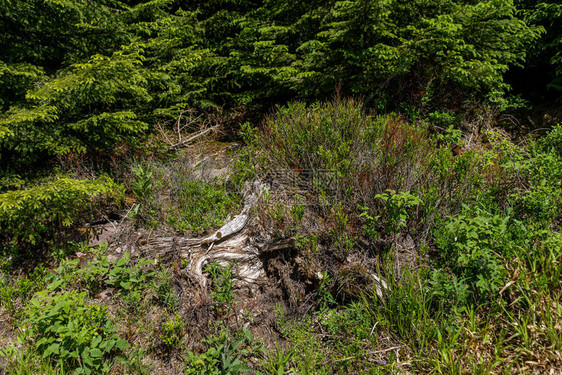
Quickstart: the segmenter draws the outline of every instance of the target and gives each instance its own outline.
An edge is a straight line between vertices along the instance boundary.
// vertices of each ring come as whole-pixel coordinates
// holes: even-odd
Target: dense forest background
[[[562,367],[561,259],[562,255],[562,65],[562,3],[530,0],[311,0],[307,1],[251,0],[0,0],[0,314],[6,323],[0,327],[0,373],[179,373],[235,374],[246,371],[261,373],[482,373],[517,372],[542,373]],[[282,293],[269,299],[275,319],[258,322],[237,313],[233,267],[210,263],[204,272],[209,281],[208,302],[180,303],[181,268],[187,268],[187,259],[154,263],[130,254],[114,255],[116,246],[87,243],[95,224],[119,223],[121,236],[135,231],[194,237],[218,228],[243,207],[245,183],[270,176],[270,171],[332,171],[343,188],[336,193],[315,186],[312,203],[286,202],[281,196],[267,195],[251,227],[253,237],[275,241],[291,239],[292,247],[278,257],[261,255],[269,279]],[[195,177],[198,157],[225,151],[227,177]],[[110,288],[116,298],[104,304],[98,297]],[[213,303],[205,319],[189,315]],[[214,134],[192,152],[192,141]],[[275,341],[268,341],[265,327],[275,327]]]
[[[525,105],[555,103],[561,92],[562,58],[560,50],[562,9],[560,4],[528,1],[315,1],[306,3],[225,1],[198,2],[161,0],[130,2],[108,1],[3,1],[1,23],[4,31],[0,41],[1,81],[1,155],[6,168],[24,167],[60,154],[110,152],[122,142],[132,142],[153,129],[157,121],[174,120],[186,108],[204,112],[219,110],[224,117],[256,117],[271,110],[272,106],[298,99],[310,102],[330,98],[339,86],[342,95],[362,96],[366,108],[383,113],[398,111],[414,117],[451,117],[470,114],[487,106],[503,111],[513,111]]]

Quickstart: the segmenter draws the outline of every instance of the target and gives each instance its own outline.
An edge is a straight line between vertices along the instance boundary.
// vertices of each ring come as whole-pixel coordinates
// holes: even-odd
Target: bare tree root
[[[205,238],[165,237],[151,238],[142,243],[139,242],[141,253],[147,253],[162,257],[178,257],[189,260],[187,270],[198,282],[204,290],[207,285],[207,279],[203,274],[203,269],[206,264],[216,261],[223,264],[236,262],[234,273],[236,278],[245,283],[257,283],[266,274],[259,258],[259,248],[248,246],[249,240],[247,235],[241,233],[246,226],[250,219],[250,212],[257,202],[263,191],[268,189],[267,185],[255,180],[253,183],[246,183],[243,191],[244,207],[240,213],[214,233]]]
[[[261,294],[256,292],[272,282],[282,289],[290,306],[296,307],[301,306],[310,289],[321,282],[322,276],[319,270],[323,267],[316,263],[311,263],[297,253],[297,242],[294,237],[274,239],[267,233],[257,237],[252,233],[253,226],[249,225],[261,195],[270,188],[267,185],[259,181],[245,183],[243,191],[244,206],[240,213],[208,237],[196,238],[177,236],[154,236],[138,233],[129,243],[131,253],[136,253],[140,256],[160,259],[164,261],[179,264],[186,261],[187,265],[181,272],[184,278],[189,280],[189,291],[184,291],[200,302],[208,301],[208,289],[209,282],[204,272],[205,266],[216,261],[222,265],[232,264],[233,277],[237,282],[237,286],[248,290],[251,295]],[[372,284],[377,295],[382,298],[389,289],[383,278],[362,266],[360,274],[366,277],[365,282]],[[345,279],[345,273],[353,272],[355,262],[350,262],[349,270],[343,269],[339,271]],[[351,290],[360,286],[350,285]]]

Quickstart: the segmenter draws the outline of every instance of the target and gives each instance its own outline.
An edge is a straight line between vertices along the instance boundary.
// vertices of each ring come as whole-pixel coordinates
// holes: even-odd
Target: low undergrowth
[[[240,199],[238,191],[227,184],[222,177],[207,178],[205,172],[190,168],[184,164],[192,162],[187,158],[180,158],[176,161],[161,164],[147,163],[132,168],[135,177],[131,182],[131,188],[137,202],[133,205],[130,215],[138,226],[155,227],[163,226],[164,223],[177,232],[185,234],[199,234],[221,226],[230,214],[234,214],[240,207]]]
[[[238,151],[229,177],[207,177],[194,172],[193,160],[185,157],[158,163],[145,161],[135,165],[126,184],[132,231],[139,227],[170,229],[181,235],[198,235],[223,224],[228,217],[241,209],[239,189],[247,179],[259,178],[270,182],[270,190],[262,194],[246,232],[258,241],[293,244],[260,255],[272,286],[265,294],[240,300],[234,264],[210,263],[203,269],[209,285],[206,297],[199,296],[198,286],[184,271],[190,259],[145,259],[127,252],[109,253],[106,245],[91,248],[77,242],[59,256],[28,271],[16,266],[15,249],[33,250],[33,240],[52,250],[60,245],[47,229],[58,230],[86,221],[86,216],[123,195],[121,188],[96,188],[99,182],[59,182],[71,186],[57,194],[56,182],[29,188],[29,197],[40,191],[51,202],[69,202],[85,211],[45,211],[30,198],[23,197],[16,216],[38,219],[28,228],[13,220],[2,232],[3,249],[0,267],[0,301],[2,317],[17,329],[11,340],[1,345],[0,365],[9,373],[82,373],[141,374],[158,372],[163,362],[172,373],[199,374],[326,374],[441,373],[445,374],[546,373],[562,368],[562,232],[562,163],[560,125],[543,137],[515,143],[499,132],[481,130],[471,142],[452,129],[437,132],[430,122],[410,122],[397,115],[365,115],[353,99],[306,105],[298,102],[279,109],[258,129],[243,125],[244,149]],[[253,314],[272,305],[277,304],[266,321],[257,321]],[[0,197],[12,197],[8,188]],[[3,205],[4,217],[12,206]]]
[[[64,176],[44,179],[30,183],[20,180],[16,185],[0,182],[0,253],[9,254],[15,258],[19,256],[28,256],[32,253],[45,249],[64,248],[72,237],[82,238],[80,231],[82,225],[99,219],[108,208],[119,206],[123,199],[123,187],[108,177],[101,177],[94,179],[76,179]]]
[[[495,131],[485,132],[486,146],[467,148],[463,139],[434,133],[428,123],[409,123],[398,116],[363,116],[358,105],[351,100],[336,101],[309,106],[299,103],[291,104],[268,119],[262,131],[249,138],[256,173],[268,176],[268,170],[276,170],[275,182],[281,171],[290,188],[301,193],[306,202],[304,220],[291,220],[292,203],[284,207],[273,198],[262,207],[263,228],[273,227],[277,236],[297,236],[297,269],[305,276],[304,268],[313,268],[307,279],[335,297],[328,306],[322,293],[316,294],[320,317],[311,315],[282,333],[291,343],[287,349],[278,349],[267,364],[302,373],[373,372],[393,370],[446,373],[548,372],[561,366],[561,280],[562,160],[560,152],[560,125],[542,138],[517,145]],[[334,346],[322,322],[348,319],[359,316],[351,342],[339,336]],[[368,281],[370,273],[383,275],[388,285],[381,298]],[[361,337],[372,337],[372,344],[379,346],[380,362],[368,355]],[[464,147],[460,153],[454,152],[453,146]],[[351,367],[341,370],[344,363],[353,363]],[[386,336],[386,343],[376,340]]]

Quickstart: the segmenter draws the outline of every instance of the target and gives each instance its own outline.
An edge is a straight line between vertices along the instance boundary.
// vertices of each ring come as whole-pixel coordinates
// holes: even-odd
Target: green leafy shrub
[[[562,157],[562,125],[558,124],[558,125],[554,126],[552,130],[545,136],[539,140],[540,144],[545,151],[553,150],[558,156]]]
[[[290,208],[290,212],[293,218],[295,224],[299,224],[305,214],[305,209],[304,205],[300,202],[299,202],[295,204]]]
[[[220,317],[224,316],[227,312],[231,311],[234,307],[235,300],[234,299],[233,288],[234,284],[232,267],[235,265],[232,263],[223,267],[217,262],[213,262],[206,267],[204,271],[209,273],[211,278],[211,295],[214,301],[217,305],[215,310]]]
[[[329,220],[330,218],[328,232],[331,236],[335,247],[335,254],[344,260],[349,255],[355,244],[356,237],[349,233],[349,226],[350,218],[340,202],[338,205],[334,205],[330,213]]]
[[[319,238],[318,234],[312,234],[305,236],[297,234],[296,237],[296,247],[302,251],[306,254],[317,254],[319,250],[318,246]]]
[[[507,272],[504,265],[503,256],[510,254],[511,248],[511,240],[508,225],[518,224],[509,217],[491,213],[482,209],[465,206],[462,213],[445,221],[436,227],[435,241],[443,260],[459,278],[463,278],[478,295],[489,295],[498,291],[505,283]]]
[[[29,275],[17,278],[12,275],[6,270],[0,270],[0,305],[6,308],[9,314],[17,314],[21,309],[25,305],[35,292],[40,291],[45,285],[46,268],[42,265],[38,265]]]
[[[112,359],[124,349],[128,348],[129,344],[114,333],[115,329],[109,320],[106,307],[99,305],[89,305],[86,300],[86,293],[68,292],[52,294],[46,291],[37,293],[26,307],[25,312],[27,330],[24,334],[32,340],[33,349],[40,353],[42,358],[48,358],[54,366],[63,370],[73,370],[77,373],[91,374],[109,371]]]
[[[61,290],[71,285],[73,285],[79,282],[82,276],[82,271],[79,266],[80,259],[76,258],[76,259],[65,258],[60,260],[60,262],[57,268],[53,270],[53,272],[47,275],[45,279],[47,283],[47,289],[54,291]]]
[[[149,167],[145,167],[141,165],[137,167],[132,167],[131,169],[135,174],[135,180],[131,184],[133,192],[138,199],[142,201],[151,199],[153,184],[152,179],[151,181],[152,173]]]
[[[203,341],[209,345],[208,350],[198,355],[188,350],[187,352],[185,375],[235,375],[253,370],[242,363],[242,359],[255,351],[254,338],[249,330],[244,329],[242,337],[234,340],[227,338],[223,339],[222,337],[204,339]]]
[[[499,178],[505,181],[513,181],[509,184],[504,184],[504,188],[495,193],[496,200],[504,201],[513,207],[520,218],[545,225],[555,222],[562,217],[562,164],[562,158],[555,150],[557,129],[535,142],[533,141],[525,148],[518,146],[496,134],[490,134],[493,144],[500,173]]]
[[[172,285],[173,277],[174,277],[173,273],[166,269],[162,268],[156,271],[155,276],[151,282],[151,288],[155,293],[158,298],[159,303],[165,307],[168,311],[173,312],[177,312],[179,305],[179,297],[174,291]]]
[[[174,315],[173,317],[166,320],[162,326],[162,332],[160,335],[162,342],[169,347],[173,348],[177,348],[182,342],[184,338],[184,331],[187,323],[183,322],[182,318],[178,315]]]
[[[462,210],[462,204],[475,201],[477,197],[485,188],[485,177],[492,168],[492,164],[488,163],[484,153],[478,150],[470,150],[464,153],[454,156],[448,147],[439,147],[434,144],[434,150],[427,155],[428,169],[420,172],[415,172],[418,179],[416,183],[409,192],[419,198],[419,202],[406,211],[408,216],[408,226],[409,234],[413,230],[425,240],[436,224],[436,220],[441,217],[456,214]]]
[[[443,132],[436,135],[437,140],[444,143],[448,145],[460,145],[462,137],[462,131],[455,128],[455,125],[448,125],[443,131]],[[432,122],[432,126],[435,121],[435,117],[430,115],[429,117]],[[447,120],[440,120],[443,121],[452,121],[447,117],[444,118]]]
[[[380,215],[378,216],[372,216],[368,206],[361,206],[360,204],[359,208],[362,213],[358,216],[362,219],[363,223],[362,227],[363,231],[363,235],[365,235],[367,239],[372,240],[377,239],[379,235],[377,225],[378,220],[380,219]]]
[[[111,265],[107,274],[105,282],[108,285],[114,286],[118,290],[127,293],[132,290],[145,288],[149,280],[154,277],[155,272],[151,270],[147,270],[145,266],[152,264],[152,261],[141,259],[133,265],[131,264],[128,253],[125,253],[123,258],[121,258]]]
[[[562,189],[551,186],[539,185],[538,186],[534,185],[528,189],[517,194],[512,195],[513,203],[521,215],[532,218],[538,222],[548,224],[560,217],[562,217],[562,210],[561,206],[562,202]]]
[[[26,189],[8,191],[0,195],[0,243],[4,246],[9,246],[14,251],[22,250],[30,246],[43,243],[50,244],[54,243],[58,235],[63,235],[65,230],[92,219],[98,210],[109,204],[113,204],[121,199],[123,194],[122,187],[110,179],[103,176],[94,180],[78,180],[67,178],[59,178],[44,182]]]
[[[110,260],[107,256],[91,261],[83,268],[78,267],[79,260],[63,261],[56,270],[45,278],[48,283],[48,289],[52,291],[58,291],[78,285],[83,289],[88,290],[91,296],[111,287],[120,296],[122,301],[131,308],[135,308],[135,301],[139,301],[148,291],[152,291],[158,302],[173,311],[177,308],[177,299],[171,287],[171,275],[165,270],[156,270],[152,261],[141,258],[133,262],[130,258],[129,253],[124,253],[121,259]]]
[[[398,234],[407,224],[409,217],[408,210],[419,205],[423,201],[418,197],[408,192],[397,192],[393,190],[387,190],[387,192],[375,195],[375,199],[381,199],[384,203],[384,211],[386,220],[386,232]]]

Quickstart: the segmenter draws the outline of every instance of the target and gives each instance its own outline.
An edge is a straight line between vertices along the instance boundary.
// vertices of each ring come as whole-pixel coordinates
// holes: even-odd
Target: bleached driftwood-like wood
[[[256,180],[254,183],[246,185],[244,191],[244,207],[241,213],[235,216],[234,219],[223,226],[209,237],[205,238],[200,242],[203,244],[208,244],[221,241],[241,231],[245,227],[249,220],[251,208],[256,204],[260,196],[267,187],[268,186]]]
[[[213,251],[208,253],[201,250],[198,254],[195,254],[188,267],[190,271],[204,288],[208,282],[203,275],[203,269],[206,264],[214,261],[223,262],[242,261],[257,260],[254,254],[244,252],[243,250],[248,239],[246,235],[242,235],[231,238],[231,239],[218,244],[213,247]]]
[[[255,282],[265,272],[258,257],[258,251],[254,248],[247,245],[248,237],[240,233],[250,220],[250,212],[267,186],[259,181],[254,182],[246,184],[243,191],[244,207],[240,213],[214,233],[205,238],[167,237],[163,237],[148,239],[143,246],[156,256],[160,256],[172,254],[190,260],[188,270],[204,288],[207,284],[207,280],[203,273],[203,269],[206,264],[215,261],[222,263],[237,261],[237,267],[236,278],[248,282]]]
[[[247,212],[246,207],[241,214],[237,215],[229,222],[223,226],[217,231],[210,236],[201,240],[201,244],[211,244],[225,239],[241,231],[245,227],[249,220],[249,215]]]
[[[178,237],[159,237],[157,238],[152,238],[148,239],[146,243],[143,247],[150,249],[150,253],[152,253],[156,256],[162,256],[174,251],[177,251],[178,255],[183,256],[189,253],[189,249],[200,246],[201,242],[201,239],[194,238]]]

